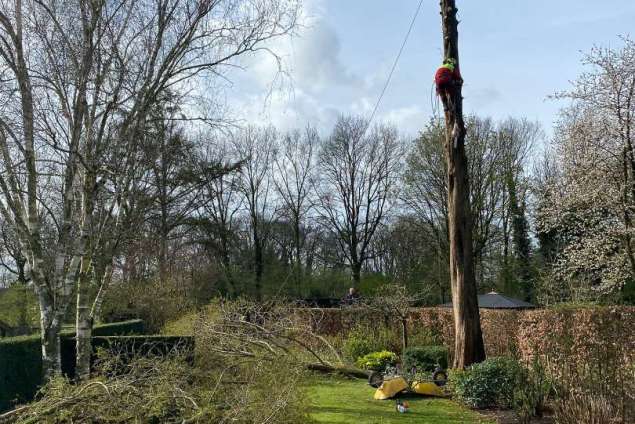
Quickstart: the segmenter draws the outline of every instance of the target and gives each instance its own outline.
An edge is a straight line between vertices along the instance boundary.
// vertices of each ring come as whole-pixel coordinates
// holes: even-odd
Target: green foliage
[[[343,352],[346,358],[354,362],[359,358],[369,353],[384,350],[399,351],[401,346],[400,337],[393,329],[382,325],[374,326],[359,325],[349,332],[343,344]]]
[[[164,325],[171,320],[177,319],[194,308],[194,301],[187,297],[185,292],[177,281],[171,280],[162,282],[158,281],[138,282],[123,285],[116,290],[109,290],[105,296],[102,315],[106,321],[119,321],[134,318],[143,319],[146,332],[155,333],[160,332]]]
[[[397,364],[398,358],[396,354],[392,352],[386,351],[381,351],[377,352],[373,352],[363,356],[357,359],[356,364],[359,368],[366,369],[366,370],[383,371],[389,366],[393,366]]]
[[[198,316],[198,312],[190,312],[177,319],[167,322],[162,329],[161,333],[167,335],[192,335],[194,330],[194,324]]]
[[[42,381],[41,345],[39,335],[23,336],[0,339],[0,411],[8,409],[16,402],[23,402],[32,399]]]
[[[369,273],[362,275],[358,289],[364,296],[369,297],[373,296],[384,287],[388,285],[392,282],[392,278],[383,274],[379,273]]]
[[[93,336],[114,336],[135,335],[144,334],[144,324],[142,320],[138,319],[130,320],[112,323],[99,324],[94,327],[92,333]]]
[[[344,342],[343,351],[347,358],[355,362],[359,358],[369,353],[377,350],[377,343],[366,333],[357,329],[351,331]]]
[[[474,408],[485,408],[494,407],[509,408],[513,406],[514,392],[519,382],[522,370],[520,365],[515,359],[506,357],[494,357],[463,370],[453,370],[450,374],[450,384],[457,399],[467,405]]]
[[[36,297],[32,289],[24,285],[16,285],[0,291],[0,321],[12,327],[23,327],[27,330],[38,325],[39,315],[39,311]]]
[[[411,347],[407,348],[403,355],[404,370],[409,370],[416,366],[418,372],[419,371],[432,372],[438,365],[445,369],[448,367],[448,349],[444,346],[423,346],[419,347]]]

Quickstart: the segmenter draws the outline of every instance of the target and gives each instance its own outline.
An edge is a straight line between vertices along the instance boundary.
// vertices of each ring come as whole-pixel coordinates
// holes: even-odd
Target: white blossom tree
[[[555,286],[542,291],[567,299],[595,299],[617,294],[635,274],[634,234],[635,194],[635,152],[633,148],[635,103],[635,43],[626,37],[622,48],[594,48],[583,60],[590,69],[575,81],[570,91],[560,93],[555,97],[570,99],[573,104],[563,111],[552,148],[561,171],[550,178],[545,186],[538,188],[539,200],[537,219],[539,232],[556,234],[559,246],[550,278]]]

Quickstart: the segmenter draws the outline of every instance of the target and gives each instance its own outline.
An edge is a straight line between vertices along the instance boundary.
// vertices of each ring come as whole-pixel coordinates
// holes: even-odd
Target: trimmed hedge
[[[114,336],[137,335],[144,334],[144,324],[142,320],[138,319],[124,321],[120,322],[102,324],[95,326],[92,333],[94,337],[101,336]]]
[[[33,398],[42,382],[41,344],[39,335],[31,335],[0,339],[0,411],[8,410],[14,403],[27,401]],[[94,336],[106,336],[138,334],[143,332],[143,322],[139,320],[131,320],[122,322],[94,326],[93,332]],[[61,331],[62,371],[66,376],[74,376],[75,366],[75,346],[74,331],[66,329]],[[109,337],[94,337],[98,339]]]
[[[137,356],[163,356],[178,349],[179,351],[193,354],[194,348],[194,338],[190,336],[135,335],[130,336],[98,336],[92,338],[92,343],[93,353],[91,357],[91,367],[97,358],[97,352],[101,349],[115,352],[119,355],[120,359],[131,359]],[[71,377],[75,376],[76,362],[75,338],[64,338],[61,345],[62,359],[62,370],[64,375]]]
[[[0,339],[0,411],[8,410],[14,402],[23,402],[32,399],[42,381],[41,343],[39,335],[32,336],[22,336]]]

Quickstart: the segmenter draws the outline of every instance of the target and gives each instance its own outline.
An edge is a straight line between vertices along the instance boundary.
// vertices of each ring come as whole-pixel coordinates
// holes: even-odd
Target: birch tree
[[[96,201],[104,191],[112,195],[105,208],[111,212],[101,228],[109,228],[114,225],[136,183],[134,170],[149,110],[171,92],[192,93],[193,81],[220,76],[241,56],[263,49],[266,41],[287,34],[294,28],[298,14],[298,3],[292,0],[265,1],[191,0],[89,2],[84,0],[16,2],[3,1],[0,10],[0,146],[2,161],[0,213],[18,235],[22,252],[27,259],[40,307],[43,365],[48,376],[60,371],[59,331],[77,284],[77,330],[78,356],[85,365],[90,337],[89,307],[84,282],[91,271],[93,254],[99,247],[99,237],[90,237],[95,228]],[[43,222],[52,222],[53,234],[50,242],[44,243]],[[116,168],[103,167],[104,156],[118,159]]]

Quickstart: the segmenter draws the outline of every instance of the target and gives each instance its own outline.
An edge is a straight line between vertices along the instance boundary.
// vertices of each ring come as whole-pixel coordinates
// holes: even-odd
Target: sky
[[[304,0],[303,25],[293,37],[277,41],[270,46],[281,57],[284,73],[280,74],[276,60],[271,55],[261,54],[243,61],[244,70],[230,76],[232,83],[226,94],[231,113],[246,123],[272,124],[283,130],[302,128],[310,124],[326,134],[340,114],[351,114],[369,117],[380,93],[420,0]],[[456,0],[459,11],[459,43],[461,70],[464,81],[464,112],[492,118],[523,117],[541,122],[548,137],[562,103],[548,98],[553,93],[567,89],[575,78],[584,71],[583,56],[594,46],[620,46],[620,36],[629,35],[635,21],[635,0]],[[426,124],[436,108],[433,92],[433,76],[442,56],[439,0],[424,0],[414,27],[374,121],[394,124],[405,137],[414,137]]]

